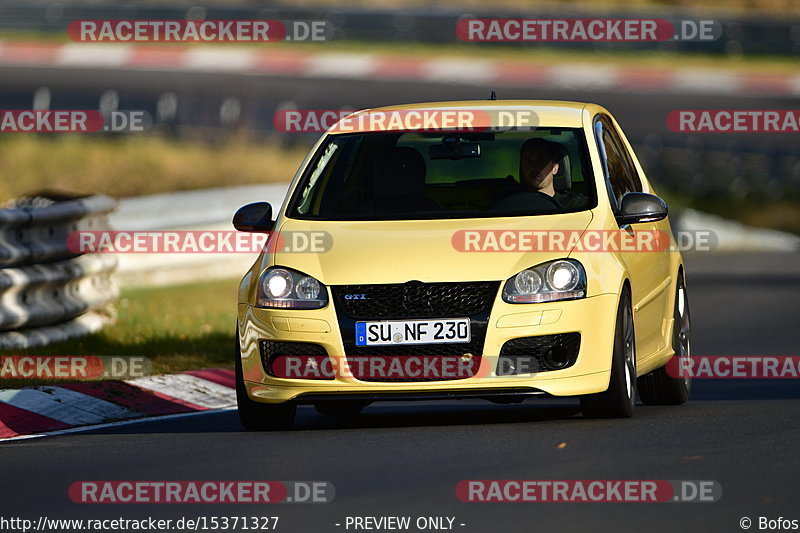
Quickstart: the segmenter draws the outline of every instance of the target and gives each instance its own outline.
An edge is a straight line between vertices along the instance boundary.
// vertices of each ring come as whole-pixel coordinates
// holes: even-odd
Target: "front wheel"
[[[608,389],[604,392],[580,397],[580,402],[585,418],[628,418],[633,415],[635,402],[636,388],[636,357],[635,332],[630,293],[626,286],[622,293],[617,313],[610,380]]]
[[[640,397],[643,403],[647,405],[678,405],[686,402],[690,394],[692,381],[690,373],[686,369],[691,368],[691,327],[687,292],[683,276],[679,275],[673,315],[674,319],[672,342],[674,353],[673,357],[678,358],[678,368],[681,375],[674,377],[668,373],[665,365],[641,377],[638,384]]]
[[[249,398],[244,382],[239,341],[239,334],[237,326],[236,337],[235,360],[235,370],[236,392],[239,419],[242,426],[249,431],[269,431],[289,429],[293,424],[296,413],[296,406],[292,404],[267,404],[256,402]]]

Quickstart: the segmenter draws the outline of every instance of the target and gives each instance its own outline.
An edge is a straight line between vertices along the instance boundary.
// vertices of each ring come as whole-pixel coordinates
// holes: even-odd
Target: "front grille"
[[[580,347],[580,332],[515,338],[505,342],[501,349],[496,370],[497,376],[508,375],[525,374],[563,369],[572,366],[577,359]]]
[[[401,284],[388,284],[335,286],[331,288],[339,322],[345,354],[349,361],[354,361],[351,367],[354,377],[363,381],[396,382],[439,381],[470,378],[477,372],[481,360],[489,315],[500,284],[498,281],[478,282],[448,282],[426,283],[413,281]],[[467,343],[372,346],[356,346],[354,340],[355,321],[366,320],[452,318],[470,317],[471,341]],[[370,358],[397,363],[405,368],[408,361],[425,361],[443,368],[449,364],[455,364],[459,370],[455,372],[433,373],[429,375],[386,375],[379,372],[363,371]]]
[[[379,319],[468,317],[479,314],[490,307],[497,293],[499,281],[477,282],[455,282],[425,283],[412,281],[400,284],[353,285],[333,286],[332,291],[338,309],[351,318],[360,319]]]
[[[326,349],[322,346],[314,343],[275,341],[262,339],[259,343],[261,358],[264,370],[269,376],[284,378],[288,377],[308,379],[334,379],[332,369]]]

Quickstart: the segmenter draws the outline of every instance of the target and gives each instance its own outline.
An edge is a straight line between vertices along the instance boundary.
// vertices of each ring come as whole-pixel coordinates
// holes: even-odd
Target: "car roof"
[[[419,103],[387,106],[367,109],[355,112],[346,118],[352,121],[357,121],[359,117],[366,115],[401,113],[413,111],[443,111],[466,110],[487,114],[495,118],[498,111],[514,111],[533,112],[537,119],[537,126],[554,127],[582,127],[584,111],[593,115],[599,112],[608,113],[605,109],[596,104],[567,101],[545,100],[471,100],[469,101],[448,101]],[[382,128],[374,128],[362,125],[354,128],[333,129],[328,133],[343,133],[357,131],[386,131]]]

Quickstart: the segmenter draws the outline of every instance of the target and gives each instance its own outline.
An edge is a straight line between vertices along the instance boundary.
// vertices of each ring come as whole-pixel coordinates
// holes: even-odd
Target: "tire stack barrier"
[[[116,256],[100,254],[76,254],[67,248],[67,237],[71,232],[81,230],[100,230],[108,228],[108,214],[116,208],[116,201],[106,196],[68,197],[61,195],[43,195],[14,201],[10,208],[0,210],[0,349],[22,349],[44,345],[95,332],[115,319],[113,304],[120,292],[111,277],[117,265]]]

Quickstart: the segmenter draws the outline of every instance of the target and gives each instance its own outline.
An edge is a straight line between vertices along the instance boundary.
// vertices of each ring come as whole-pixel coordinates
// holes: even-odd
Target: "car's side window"
[[[602,168],[605,180],[604,179],[609,199],[611,202],[613,210],[616,212],[619,207],[616,194],[611,182],[610,177],[608,157],[606,146],[604,142],[604,125],[596,116],[594,126],[595,138],[598,150],[601,160]]]
[[[615,130],[613,125],[606,117],[600,116],[595,121],[595,132],[596,138],[603,163],[603,168],[609,190],[609,195],[615,210],[619,207],[622,197],[628,192],[642,192],[641,182],[635,167],[622,141]]]

